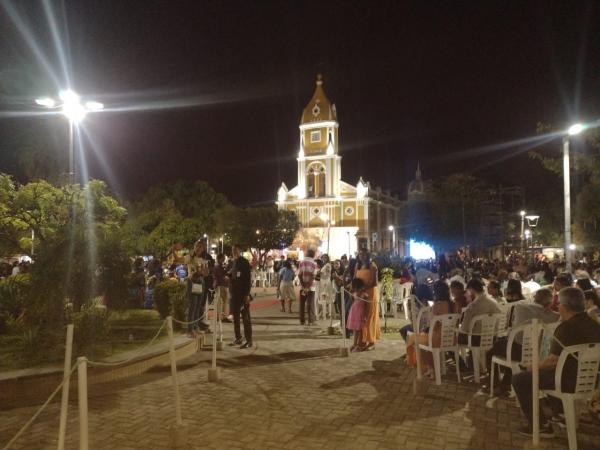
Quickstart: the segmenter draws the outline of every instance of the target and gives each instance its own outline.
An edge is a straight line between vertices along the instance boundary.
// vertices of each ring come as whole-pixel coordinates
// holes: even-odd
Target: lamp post
[[[527,219],[528,226],[530,230],[530,235],[532,251],[532,262],[533,260],[533,254],[534,240],[533,233],[534,229],[538,224],[538,223],[540,216],[538,215],[529,215],[525,216],[526,221]]]
[[[80,95],[69,89],[58,92],[60,103],[49,97],[39,98],[34,101],[39,106],[55,110],[59,110],[68,120],[69,152],[69,165],[68,180],[69,184],[74,184],[75,180],[74,165],[74,127],[83,120],[88,112],[100,111],[104,108],[104,104],[94,101],[87,101],[84,105],[80,101]]]
[[[396,253],[396,237],[395,228],[393,225],[389,225],[388,228],[388,229],[392,234],[392,254],[395,255]]]
[[[524,223],[526,212],[527,211],[521,210],[519,214],[520,214],[521,218],[521,231],[520,235],[521,241],[521,254],[524,254],[524,249],[525,245],[524,240]]]
[[[531,236],[531,231],[528,229],[527,229],[524,231],[525,243],[528,250],[530,246],[529,244],[529,240]],[[529,259],[526,256],[525,260]]]
[[[566,134],[563,138],[563,166],[564,200],[564,236],[564,247],[566,266],[567,273],[572,273],[572,264],[571,231],[571,209],[570,186],[570,136],[578,135],[585,129],[585,125],[579,123],[569,127]]]

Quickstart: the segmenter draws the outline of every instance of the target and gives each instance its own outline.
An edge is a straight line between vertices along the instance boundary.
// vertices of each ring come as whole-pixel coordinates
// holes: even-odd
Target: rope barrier
[[[145,345],[139,349],[134,355],[127,359],[119,361],[113,362],[103,362],[87,360],[88,364],[93,366],[108,367],[121,365],[131,361],[138,357],[142,352],[152,345],[159,336],[166,324],[166,320],[163,320],[162,324],[153,338]]]
[[[362,301],[366,303],[378,303],[378,301],[365,299],[356,295],[350,291],[344,288],[342,288],[344,292],[348,293],[353,299]]]
[[[179,323],[179,324],[183,325],[187,325],[194,324],[201,321],[202,319],[202,317],[199,318],[193,321],[187,322],[189,321],[181,321],[174,318],[172,318],[173,322]]]
[[[78,362],[76,362],[70,371],[68,375],[63,378],[63,380],[51,394],[45,402],[30,419],[17,433],[3,448],[3,450],[7,450],[11,448],[11,447],[22,434],[35,420],[48,405],[54,397],[61,389],[66,382],[78,367]]]

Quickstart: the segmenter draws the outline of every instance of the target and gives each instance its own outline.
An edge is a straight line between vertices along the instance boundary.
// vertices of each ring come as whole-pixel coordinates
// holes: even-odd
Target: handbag
[[[191,293],[194,294],[202,294],[203,292],[203,285],[200,283],[192,283],[191,289]]]

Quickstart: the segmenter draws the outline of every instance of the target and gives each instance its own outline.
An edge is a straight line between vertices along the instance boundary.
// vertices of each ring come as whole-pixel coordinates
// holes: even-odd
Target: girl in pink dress
[[[368,296],[363,280],[359,278],[354,278],[352,282],[352,288],[354,299],[350,309],[346,326],[347,329],[353,331],[354,337],[354,344],[351,349],[352,352],[361,351],[363,347],[362,336],[362,330],[365,324],[366,316]]]

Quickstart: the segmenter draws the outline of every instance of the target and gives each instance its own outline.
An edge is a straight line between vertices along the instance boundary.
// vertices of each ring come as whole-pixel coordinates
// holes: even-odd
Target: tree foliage
[[[28,314],[33,322],[56,319],[62,314],[65,298],[69,298],[77,309],[92,297],[104,291],[108,286],[99,275],[104,273],[104,266],[109,273],[112,266],[115,278],[111,283],[117,283],[119,277],[126,277],[129,268],[128,259],[122,244],[121,228],[127,212],[109,193],[106,184],[101,181],[93,180],[83,187],[76,185],[57,187],[45,181],[32,182],[25,185],[18,184],[9,175],[0,175],[0,234],[3,254],[31,253],[31,229],[35,233],[35,263],[32,267],[32,297],[29,302]]]
[[[154,255],[162,259],[170,253],[174,244],[191,244],[205,233],[213,236],[217,231],[216,212],[228,205],[228,201],[222,194],[218,193],[203,181],[175,181],[154,186],[149,190],[137,201],[131,205],[129,219],[126,225],[125,230],[132,253],[139,254]]]
[[[291,245],[300,227],[296,214],[291,211],[280,211],[275,207],[239,208],[230,206],[220,211],[217,221],[219,228],[226,237],[230,243],[238,243],[247,248],[254,248],[258,250],[261,259],[269,250],[286,248]]]

